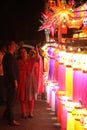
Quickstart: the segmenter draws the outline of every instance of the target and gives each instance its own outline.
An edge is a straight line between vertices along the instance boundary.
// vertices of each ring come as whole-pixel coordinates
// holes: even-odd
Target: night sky
[[[45,36],[44,31],[42,31],[38,32],[38,30],[41,25],[40,21],[41,17],[41,12],[45,11],[44,10],[44,1],[46,0],[23,0],[23,2],[18,0],[6,0],[6,3],[4,0],[0,0],[0,40],[14,40],[18,41],[23,40],[40,40],[38,41],[44,40]],[[78,2],[79,2],[79,0],[75,0]],[[82,1],[84,0],[80,0]]]
[[[41,16],[41,12],[45,11],[44,10],[44,0],[27,0],[29,1],[23,0],[23,2],[18,0],[8,0],[5,2],[2,0],[0,0],[0,40],[43,40],[44,38],[44,33],[43,31],[39,32],[38,31],[40,24],[41,26],[40,20]]]

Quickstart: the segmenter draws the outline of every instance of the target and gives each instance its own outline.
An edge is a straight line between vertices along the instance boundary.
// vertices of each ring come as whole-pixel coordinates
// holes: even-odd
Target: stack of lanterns
[[[81,94],[82,92],[82,98],[81,96],[82,100],[82,103],[85,108],[87,108],[87,52],[84,52],[82,56],[81,63],[82,61],[82,89]]]
[[[72,62],[73,53],[71,52],[66,52],[65,57],[65,63],[64,61],[65,67],[65,86],[66,96],[71,97],[72,99],[73,89],[73,75]]]

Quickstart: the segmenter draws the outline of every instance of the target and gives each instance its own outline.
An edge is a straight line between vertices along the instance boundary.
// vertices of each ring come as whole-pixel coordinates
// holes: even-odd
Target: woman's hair
[[[21,59],[21,55],[20,54],[22,49],[26,49],[24,47],[20,47],[18,50],[18,58],[16,59]]]

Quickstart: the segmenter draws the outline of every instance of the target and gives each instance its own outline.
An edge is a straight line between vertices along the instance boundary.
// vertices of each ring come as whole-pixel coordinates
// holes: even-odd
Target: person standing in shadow
[[[2,62],[3,58],[4,54],[5,56],[6,50],[6,44],[2,42],[0,45],[0,105],[4,105],[6,103],[5,90],[4,79],[3,66]]]
[[[15,41],[10,41],[7,47],[7,52],[4,56],[3,58],[3,62],[4,78],[6,90],[6,94],[7,98],[6,100],[7,100],[6,104],[6,108],[4,112],[3,117],[8,120],[8,124],[11,125],[19,126],[20,125],[14,118],[13,108],[16,100],[17,92],[19,78],[19,74],[18,65],[15,57],[14,54],[16,51],[16,45]]]

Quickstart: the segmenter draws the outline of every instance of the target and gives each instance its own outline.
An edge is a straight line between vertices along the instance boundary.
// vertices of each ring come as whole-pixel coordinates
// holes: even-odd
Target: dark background
[[[18,41],[23,40],[34,40],[41,41],[45,39],[45,36],[44,31],[40,31],[40,33],[38,30],[41,25],[40,21],[41,17],[41,12],[45,11],[44,10],[44,6],[45,2],[46,1],[48,0],[26,0],[28,1],[24,0],[22,1],[16,0],[9,0],[3,1],[5,0],[0,0],[0,40],[14,40]],[[80,2],[84,3],[86,0],[85,1],[81,0],[76,0],[76,3],[82,3]]]
[[[6,2],[2,0],[0,0],[0,40],[13,40],[11,39],[16,40],[40,40],[44,39],[44,32],[42,31],[40,32],[38,31],[39,27],[41,24],[40,22],[41,12],[43,12],[44,8],[44,0],[30,0],[26,1],[26,0],[21,1],[17,0],[7,0]]]

